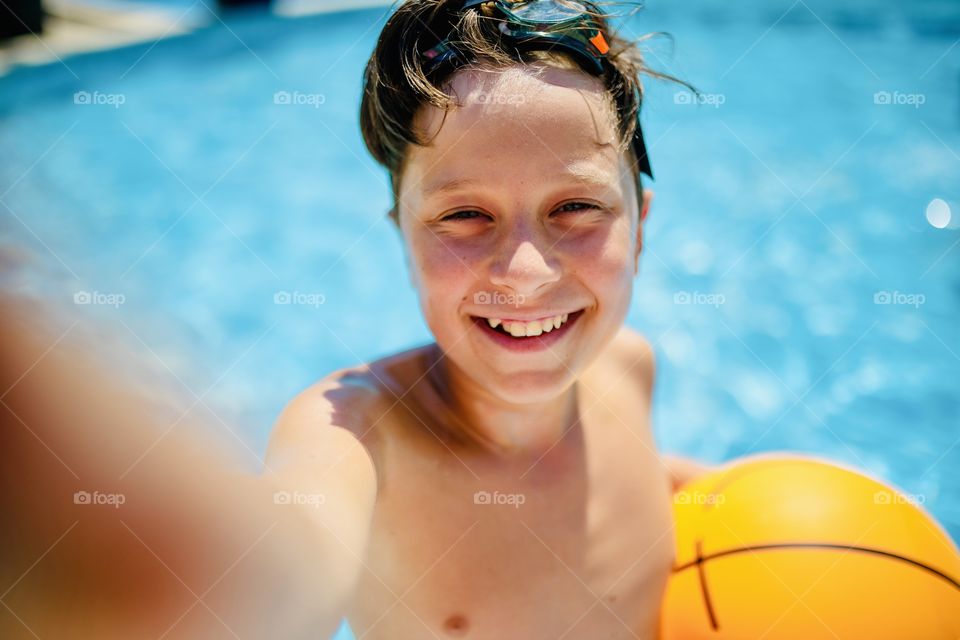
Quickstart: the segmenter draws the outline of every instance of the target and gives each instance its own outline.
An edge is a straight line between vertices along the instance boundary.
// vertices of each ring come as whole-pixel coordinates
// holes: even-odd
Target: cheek
[[[411,267],[414,273],[415,286],[419,294],[425,313],[441,312],[445,310],[449,312],[450,308],[456,309],[460,300],[468,291],[475,274],[469,267],[469,256],[460,255],[449,246],[432,237],[417,236],[408,246],[412,256]]]
[[[589,234],[580,238],[572,238],[563,242],[564,251],[570,258],[570,263],[581,277],[589,286],[604,290],[612,288],[618,289],[631,284],[633,272],[633,255],[635,242],[630,224],[619,220],[604,233]]]
[[[576,259],[577,270],[576,277],[590,292],[597,306],[594,320],[596,328],[601,335],[613,335],[623,323],[629,311],[632,299],[634,277],[633,260],[634,241],[630,237],[629,224],[625,224],[619,229],[613,230],[601,241],[597,241],[589,247],[589,252],[580,255],[589,257]]]

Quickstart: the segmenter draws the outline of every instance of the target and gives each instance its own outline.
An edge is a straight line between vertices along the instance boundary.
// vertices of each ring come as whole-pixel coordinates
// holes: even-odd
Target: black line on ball
[[[852,551],[883,556],[911,564],[937,576],[951,584],[956,589],[960,590],[960,581],[935,568],[916,560],[890,552],[878,549],[848,545],[825,543],[779,543],[742,547],[721,551],[704,556],[701,555],[700,542],[697,541],[697,556],[695,560],[675,567],[672,572],[677,573],[693,566],[697,566],[699,571],[702,571],[701,565],[709,560],[725,556],[749,552],[782,549],[813,548]]]
[[[709,618],[711,626],[713,630],[718,630],[719,626],[715,615],[707,586],[703,563],[703,559],[701,553],[701,543],[698,539],[696,543],[696,549],[697,557],[696,564],[698,568],[698,573],[701,589],[701,591]]]

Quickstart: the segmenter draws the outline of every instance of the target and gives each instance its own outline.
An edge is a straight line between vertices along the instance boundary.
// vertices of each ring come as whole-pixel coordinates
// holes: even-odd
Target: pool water
[[[653,64],[691,81],[704,93],[700,105],[668,84],[651,83],[643,119],[657,179],[629,324],[653,340],[660,363],[653,422],[662,448],[715,462],[761,451],[789,449],[823,455],[866,470],[900,487],[931,511],[957,540],[960,536],[960,49],[960,5],[952,2],[751,2],[654,3],[623,26],[635,34],[664,29],[676,38],[673,52],[664,39],[651,44]],[[68,297],[80,292],[124,295],[121,306],[96,305],[92,313],[120,319],[228,423],[239,426],[251,457],[262,453],[272,421],[286,401],[309,383],[336,368],[379,357],[430,339],[407,278],[398,236],[385,216],[390,203],[386,177],[364,153],[357,123],[361,70],[384,20],[383,8],[295,19],[243,13],[189,36],[17,70],[0,81],[0,197],[3,241],[32,248],[59,280],[28,278],[17,286]],[[75,93],[87,92],[90,104],[75,104]]]

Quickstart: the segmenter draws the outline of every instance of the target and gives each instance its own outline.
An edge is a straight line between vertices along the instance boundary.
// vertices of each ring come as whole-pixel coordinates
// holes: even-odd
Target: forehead
[[[455,74],[448,87],[459,105],[447,112],[430,105],[419,111],[414,124],[426,145],[412,145],[407,158],[402,184],[402,191],[422,193],[467,175],[474,179],[508,177],[513,180],[536,180],[546,174],[569,174],[594,182],[618,182],[626,166],[620,146],[614,109],[602,82],[580,71],[541,65],[523,65],[495,71],[466,69]]]

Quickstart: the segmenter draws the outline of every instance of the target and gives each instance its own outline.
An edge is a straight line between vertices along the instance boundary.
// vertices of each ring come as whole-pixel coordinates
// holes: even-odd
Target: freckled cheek
[[[629,287],[632,279],[633,267],[632,244],[624,234],[616,233],[592,236],[583,242],[567,244],[563,247],[568,271],[575,270],[580,278],[598,290],[621,289],[625,286]]]
[[[576,258],[568,262],[568,274],[584,285],[593,299],[600,315],[592,320],[597,327],[608,327],[611,332],[621,324],[628,310],[632,296],[633,270],[631,243],[620,234],[610,234],[597,239],[588,246],[582,245]],[[569,272],[575,269],[574,275]]]
[[[422,301],[433,311],[437,311],[440,306],[456,309],[462,298],[468,294],[476,277],[477,270],[471,268],[473,264],[469,252],[456,250],[451,243],[443,244],[434,239],[415,242],[411,245],[412,265]]]

